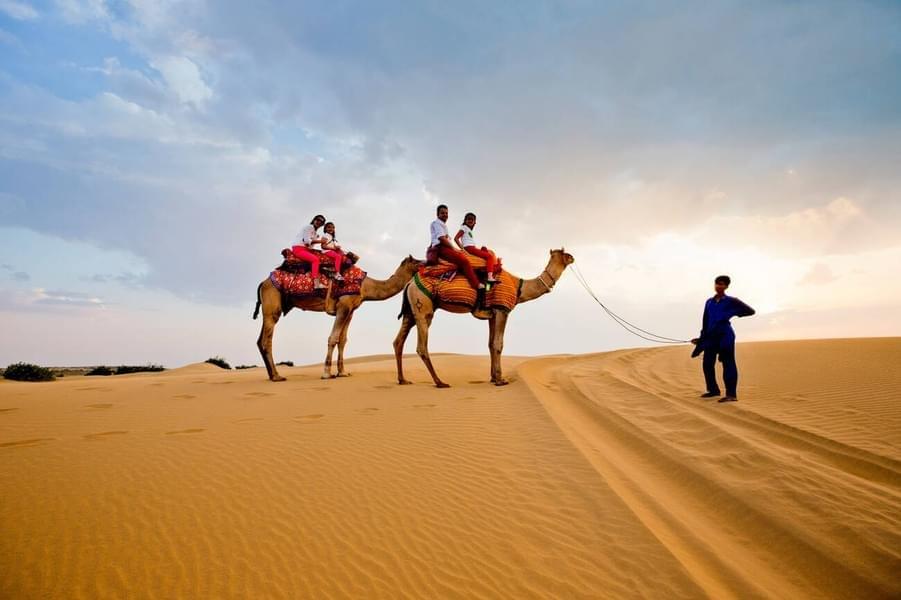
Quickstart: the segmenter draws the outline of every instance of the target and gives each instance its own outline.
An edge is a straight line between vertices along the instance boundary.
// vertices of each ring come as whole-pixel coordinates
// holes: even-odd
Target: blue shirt
[[[735,343],[735,333],[730,322],[730,318],[749,316],[755,313],[754,309],[736,298],[725,295],[717,301],[715,296],[706,301],[702,322],[702,329],[700,337],[700,344],[706,349],[727,349],[733,347]]]

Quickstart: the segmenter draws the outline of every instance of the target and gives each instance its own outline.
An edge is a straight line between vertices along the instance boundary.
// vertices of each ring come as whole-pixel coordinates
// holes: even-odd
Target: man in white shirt
[[[476,289],[484,289],[484,284],[480,283],[466,255],[455,248],[449,236],[446,224],[449,214],[448,207],[443,204],[437,207],[437,219],[431,223],[430,230],[431,237],[430,244],[430,250],[436,252],[438,256],[456,265],[458,270],[462,271],[472,287]]]
[[[319,274],[320,260],[319,255],[311,251],[314,245],[321,244],[322,240],[319,236],[317,232],[326,222],[325,216],[320,215],[316,215],[309,224],[304,227],[298,235],[292,248],[292,252],[297,259],[308,261],[311,265],[311,270],[315,289],[321,289],[325,287],[320,280]]]

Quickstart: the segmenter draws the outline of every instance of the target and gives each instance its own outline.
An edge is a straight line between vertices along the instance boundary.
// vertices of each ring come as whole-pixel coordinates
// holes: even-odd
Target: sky
[[[257,286],[279,262],[279,252],[317,212],[335,222],[340,242],[362,256],[361,267],[385,279],[406,255],[423,256],[437,204],[449,204],[451,229],[470,211],[477,214],[476,240],[495,249],[509,271],[528,278],[541,273],[551,248],[565,247],[599,298],[615,311],[645,329],[682,340],[698,334],[702,305],[719,273],[732,276],[731,293],[757,309],[757,316],[735,322],[739,341],[901,335],[901,4],[891,1],[623,2],[249,2],[188,0],[0,0],[0,367],[20,360],[47,365],[144,364],[184,365],[219,355],[233,364],[262,364],[255,345],[261,322],[251,320]],[[581,353],[648,345],[611,321],[568,272],[551,294],[514,310],[507,329],[506,355]],[[275,359],[307,364],[323,359],[331,318],[297,310],[278,323],[274,345]],[[401,296],[361,307],[349,332],[349,355],[390,353]],[[487,325],[464,315],[437,314],[430,338],[432,352],[487,353]]]

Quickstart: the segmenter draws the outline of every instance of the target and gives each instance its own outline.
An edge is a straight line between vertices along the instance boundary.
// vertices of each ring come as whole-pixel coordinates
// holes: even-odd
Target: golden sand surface
[[[282,368],[289,381],[270,384],[263,369],[225,371],[203,363],[169,371],[109,377],[69,377],[50,383],[0,382],[0,598],[597,598],[900,597],[901,582],[901,338],[739,344],[740,402],[726,405],[698,398],[704,382],[686,347],[641,349],[582,356],[505,359],[512,385],[497,388],[487,383],[488,358],[441,355],[434,362],[451,389],[436,390],[415,356],[404,363],[413,386],[396,386],[393,360],[385,356],[354,359],[349,378],[321,381],[319,366]]]

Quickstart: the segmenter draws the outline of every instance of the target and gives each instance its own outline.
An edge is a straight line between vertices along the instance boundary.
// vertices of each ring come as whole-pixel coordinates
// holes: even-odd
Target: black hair
[[[720,275],[715,278],[715,283],[724,283],[728,287],[731,283],[731,278],[727,275]]]
[[[324,216],[320,214],[314,216],[310,223],[312,224],[315,220],[319,219],[325,222],[326,220]]]
[[[436,209],[436,215],[442,208],[447,209],[448,209],[447,205],[443,204],[440,204]]]
[[[465,223],[465,221],[471,217],[474,219],[476,219],[477,218],[475,214],[471,212],[469,212],[465,214],[463,222]]]
[[[334,223],[332,222],[326,222],[323,227],[324,228],[329,226],[330,225],[334,226]]]

